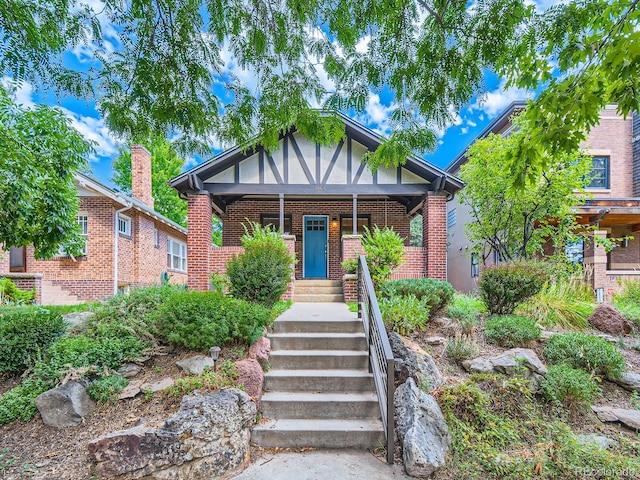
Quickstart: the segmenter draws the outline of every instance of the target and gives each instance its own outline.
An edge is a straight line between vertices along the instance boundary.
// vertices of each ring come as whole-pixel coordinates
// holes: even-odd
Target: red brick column
[[[594,291],[603,287],[605,296],[607,296],[608,292],[607,290],[608,284],[606,272],[607,262],[607,255],[605,247],[595,241],[595,238],[606,239],[607,235],[607,231],[595,230],[593,234],[594,239],[592,249],[591,248],[592,255],[585,255],[584,262],[586,274],[591,276]]]
[[[294,295],[295,275],[295,262],[292,266],[292,273],[290,281],[288,286],[288,290],[282,295],[281,300],[292,300]],[[281,235],[286,244],[288,248],[289,254],[295,257],[295,247],[296,237],[293,235]]]
[[[208,194],[188,195],[188,226],[187,245],[188,257],[187,261],[188,281],[188,289],[195,290],[205,291],[210,289],[209,267],[212,239],[212,211],[211,202]]]
[[[362,247],[362,235],[342,235],[342,260],[354,259],[365,253]],[[342,280],[343,296],[345,302],[357,302],[357,275],[344,274]]]
[[[423,203],[422,213],[423,217],[423,245],[426,251],[425,260],[425,273],[427,277],[446,280],[446,248],[447,240],[446,223],[447,219],[446,204],[446,194],[437,192],[429,192]]]

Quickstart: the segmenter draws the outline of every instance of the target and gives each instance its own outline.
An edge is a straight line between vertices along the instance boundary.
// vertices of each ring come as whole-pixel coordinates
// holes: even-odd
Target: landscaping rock
[[[406,473],[411,476],[418,477],[428,477],[445,464],[446,455],[452,440],[445,420],[438,404],[434,397],[423,392],[418,388],[412,378],[408,378],[406,382],[396,390],[394,399],[395,407],[396,431],[403,450],[403,456]]]
[[[396,368],[396,385],[405,383],[408,378],[412,378],[417,385],[426,386],[431,390],[438,388],[445,382],[432,357],[427,353],[418,345],[410,340],[394,332],[389,335],[393,356],[403,362]]]
[[[62,317],[69,326],[71,328],[79,327],[84,325],[89,319],[95,317],[95,312],[86,311],[84,312],[73,312],[63,315]]]
[[[118,398],[121,400],[135,397],[141,390],[141,386],[143,385],[142,381],[133,381],[128,384],[120,393]]]
[[[175,381],[170,377],[166,377],[158,382],[152,383],[145,383],[140,386],[140,390],[144,392],[150,391],[154,393],[160,391],[161,391],[174,385]]]
[[[176,362],[176,365],[186,373],[188,374],[201,375],[204,373],[205,368],[212,368],[214,364],[212,358],[207,356],[198,355]]]
[[[134,363],[127,363],[118,368],[118,373],[122,376],[126,378],[132,378],[136,376],[142,369],[142,367]]]
[[[506,351],[499,355],[494,357],[485,356],[461,362],[464,369],[472,373],[494,373],[503,374],[511,376],[517,373],[530,380],[531,388],[535,393],[538,389],[543,377],[548,371],[546,367],[540,360],[534,351],[530,349],[519,348],[515,348]]]
[[[593,410],[602,422],[614,422],[618,421],[629,428],[640,431],[640,410],[636,410],[634,409],[630,410],[615,408],[604,406],[605,407],[592,406],[592,412]]]
[[[607,302],[600,303],[588,319],[588,322],[595,328],[603,332],[614,335],[624,335],[632,332],[633,328],[632,323],[623,316],[617,309]]]
[[[264,368],[268,361],[270,355],[271,349],[270,340],[266,337],[261,337],[250,347],[248,355],[250,359],[255,359]]]
[[[471,360],[464,360],[462,363],[463,368],[467,371],[473,373],[490,373],[494,372],[494,368],[489,358],[485,357],[478,357]]]
[[[616,441],[607,437],[595,434],[587,434],[583,435],[576,435],[576,440],[580,445],[595,444],[601,449],[605,450],[614,446],[618,444]]]
[[[640,374],[631,372],[624,372],[620,379],[614,379],[615,383],[630,391],[636,391],[640,392]]]
[[[446,343],[447,339],[443,337],[437,336],[432,336],[424,339],[425,343],[429,344],[430,345],[443,345]]]
[[[88,445],[90,456],[95,463],[98,475],[103,478],[197,480],[216,478],[227,478],[244,469],[249,461],[249,430],[255,419],[256,407],[247,394],[237,389],[226,389],[212,394],[202,395],[196,393],[183,397],[179,411],[167,420],[160,429],[138,426],[122,431],[114,432],[92,441]]]
[[[39,395],[35,400],[36,405],[45,424],[53,427],[62,428],[76,425],[82,421],[82,418],[90,414],[95,408],[95,404],[89,397],[86,392],[86,384],[82,382],[70,381],[64,385],[50,390]]]
[[[244,391],[255,401],[258,408],[261,400],[264,380],[264,372],[256,359],[245,359],[235,362],[238,375],[238,383],[245,386],[245,390]]]

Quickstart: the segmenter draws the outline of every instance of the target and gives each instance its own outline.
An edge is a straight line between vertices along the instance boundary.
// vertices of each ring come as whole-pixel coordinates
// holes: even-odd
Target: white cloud
[[[525,89],[516,88],[512,87],[507,89],[504,88],[505,82],[503,79],[498,88],[485,94],[477,100],[471,106],[471,111],[478,110],[486,114],[488,118],[492,118],[505,109],[510,104],[515,101],[521,100],[525,100],[531,97],[531,93]]]
[[[76,45],[71,51],[76,57],[79,62],[84,63],[91,62],[94,58],[94,54],[99,50],[107,54],[113,53],[120,45],[119,35],[113,23],[109,20],[103,0],[85,0],[83,3],[88,6],[95,15],[100,24],[103,43],[99,46],[95,41],[90,34],[87,44]]]
[[[466,135],[468,132],[469,128],[467,127],[462,127],[460,130],[460,135]]]
[[[358,116],[357,120],[366,125],[373,130],[383,136],[390,136],[392,129],[389,121],[392,113],[396,108],[395,104],[387,105],[383,104],[378,94],[371,92],[367,101],[364,113]]]
[[[471,127],[476,127],[477,125],[478,124],[470,119],[467,119],[466,122],[467,125]]]

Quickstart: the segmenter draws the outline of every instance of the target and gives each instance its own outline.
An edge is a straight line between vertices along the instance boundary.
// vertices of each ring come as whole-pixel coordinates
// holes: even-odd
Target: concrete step
[[[82,303],[77,296],[72,294],[58,285],[53,284],[50,280],[43,280],[41,290],[41,305],[73,305]]]
[[[251,440],[258,445],[269,448],[274,447],[288,448],[303,447],[326,448],[375,448],[385,444],[383,428],[380,420],[366,419],[340,419],[336,420],[324,419],[279,419],[269,421],[253,428]]]
[[[299,280],[295,280],[295,287],[342,287],[342,280],[317,279],[301,279]]]
[[[322,321],[318,320],[280,320],[275,323],[273,329],[275,333],[358,333],[363,331],[362,321],[357,319],[342,319],[338,318],[329,320],[323,319]]]
[[[367,347],[364,333],[275,333],[267,335],[271,343],[272,351],[283,350],[357,350],[364,351]]]
[[[298,369],[368,369],[368,355],[367,351],[334,350],[280,350],[271,352],[269,360],[272,372],[281,369],[293,370]]]
[[[303,295],[318,294],[342,294],[342,286],[304,286],[296,284],[294,288],[294,293]]]
[[[372,392],[350,392],[346,393],[328,392],[317,393],[303,392],[266,392],[261,398],[261,410],[266,418],[285,418],[290,419],[321,418],[334,419],[343,418],[379,418],[380,414],[379,406],[376,394]]]
[[[344,302],[344,298],[342,293],[338,294],[302,294],[294,291],[293,300],[294,302],[307,303],[325,303],[340,302]]]
[[[272,370],[265,375],[264,389],[270,391],[344,392],[373,392],[375,388],[372,375],[366,369],[360,370],[324,370],[320,369],[308,370],[279,370]]]

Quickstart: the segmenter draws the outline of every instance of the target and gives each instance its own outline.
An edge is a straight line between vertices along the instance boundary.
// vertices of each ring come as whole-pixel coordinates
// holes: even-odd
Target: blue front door
[[[307,278],[327,278],[327,248],[328,238],[327,217],[304,217],[304,255],[303,259],[304,263],[304,276]]]

